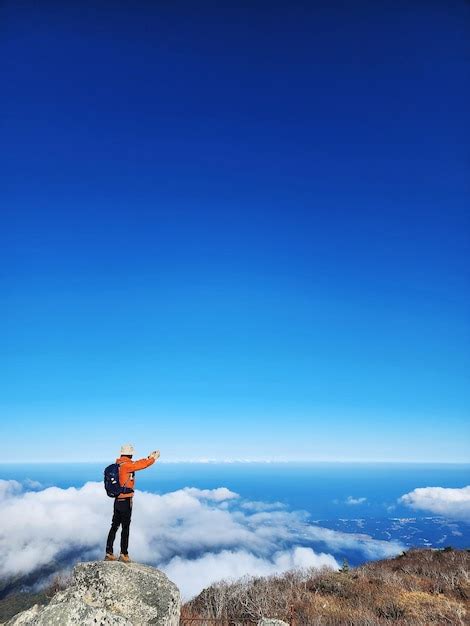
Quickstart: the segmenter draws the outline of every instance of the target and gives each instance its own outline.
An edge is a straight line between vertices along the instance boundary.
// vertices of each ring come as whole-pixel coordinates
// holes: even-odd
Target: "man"
[[[121,486],[133,490],[126,493],[122,493],[115,499],[112,523],[107,540],[105,561],[115,561],[116,558],[113,553],[113,546],[116,533],[121,524],[121,552],[119,560],[129,564],[130,560],[128,553],[129,531],[131,519],[135,480],[134,477],[136,471],[144,469],[152,465],[160,456],[160,451],[153,451],[148,457],[137,461],[132,461],[132,457],[134,453],[134,447],[130,444],[126,444],[121,447],[121,456],[115,461],[119,466],[119,481]]]

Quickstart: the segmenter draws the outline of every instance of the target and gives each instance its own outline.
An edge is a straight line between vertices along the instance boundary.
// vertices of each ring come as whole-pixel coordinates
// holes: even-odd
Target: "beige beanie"
[[[127,443],[129,444],[126,444],[122,445],[121,450],[121,455],[133,455],[135,451],[132,445],[132,444]]]

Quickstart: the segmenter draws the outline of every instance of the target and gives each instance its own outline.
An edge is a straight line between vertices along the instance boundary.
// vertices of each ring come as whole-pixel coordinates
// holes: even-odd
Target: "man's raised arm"
[[[132,471],[136,471],[144,469],[152,465],[160,456],[160,451],[159,450],[153,452],[146,458],[135,461],[131,461]]]

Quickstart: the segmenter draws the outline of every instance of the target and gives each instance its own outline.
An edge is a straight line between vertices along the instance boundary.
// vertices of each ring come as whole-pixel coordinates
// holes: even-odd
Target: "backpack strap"
[[[122,489],[125,489],[126,487],[126,485],[129,480],[130,476],[129,475],[127,479],[124,484],[124,485],[121,486]],[[119,463],[117,463],[118,467],[120,468],[121,465],[125,463],[123,462]],[[121,492],[124,493],[129,493],[134,491],[133,489],[127,488],[131,490],[127,492]],[[116,497],[119,498],[119,496]],[[120,495],[122,495],[121,493]]]

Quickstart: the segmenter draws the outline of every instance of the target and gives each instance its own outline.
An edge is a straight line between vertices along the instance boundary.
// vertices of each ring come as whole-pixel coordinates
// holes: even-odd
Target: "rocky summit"
[[[134,563],[127,564],[117,562],[96,562],[80,563],[75,566],[70,586],[56,594],[47,606],[36,605],[12,618],[6,625],[10,626],[35,625],[39,626],[98,625],[136,625],[151,624],[159,626],[178,626],[181,603],[179,589],[160,571],[152,567]]]

